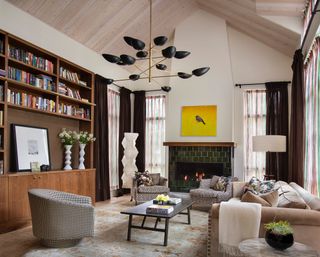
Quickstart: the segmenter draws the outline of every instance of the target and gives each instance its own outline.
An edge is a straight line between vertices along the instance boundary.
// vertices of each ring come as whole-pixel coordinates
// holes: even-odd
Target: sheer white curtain
[[[258,135],[266,135],[266,92],[263,90],[249,90],[244,92],[244,152],[245,176],[245,181],[249,180],[253,176],[263,180],[263,175],[265,174],[266,156],[265,152],[252,152],[252,137]]]
[[[109,137],[109,165],[110,187],[111,190],[117,189],[119,185],[119,169],[118,165],[119,133],[119,123],[120,101],[120,93],[112,89],[108,89],[108,125],[109,131],[108,129]]]
[[[163,143],[165,136],[165,107],[166,99],[165,95],[151,95],[146,97],[146,132],[145,143],[146,145],[145,150],[146,170],[152,173],[160,173],[163,177],[165,174],[165,149]]]

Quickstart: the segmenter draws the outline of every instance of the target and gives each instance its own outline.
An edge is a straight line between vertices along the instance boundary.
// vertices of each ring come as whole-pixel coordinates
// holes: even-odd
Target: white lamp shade
[[[256,152],[286,152],[286,136],[278,135],[264,135],[262,136],[253,136],[252,140],[253,146],[253,151]]]

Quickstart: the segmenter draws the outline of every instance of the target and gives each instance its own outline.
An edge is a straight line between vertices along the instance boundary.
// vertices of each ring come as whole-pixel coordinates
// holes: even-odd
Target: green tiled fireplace
[[[194,188],[198,188],[201,178],[209,178],[213,175],[218,175],[231,176],[233,163],[233,146],[169,146],[169,186],[171,191],[182,192],[189,192],[190,189]]]

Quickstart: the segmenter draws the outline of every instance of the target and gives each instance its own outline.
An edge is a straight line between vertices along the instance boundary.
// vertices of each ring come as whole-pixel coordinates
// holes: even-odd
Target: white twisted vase
[[[63,146],[65,147],[65,165],[64,170],[72,170],[71,163],[71,151],[72,145],[67,145]]]
[[[78,169],[85,169],[84,162],[85,158],[84,160],[85,151],[84,150],[86,146],[86,144],[81,144],[78,146],[80,146],[79,161],[79,165]]]

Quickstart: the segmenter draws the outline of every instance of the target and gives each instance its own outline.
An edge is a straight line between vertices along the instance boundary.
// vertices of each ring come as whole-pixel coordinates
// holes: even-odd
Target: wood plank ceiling
[[[118,55],[122,53],[134,54],[121,38],[125,35],[135,37],[148,43],[149,17],[149,0],[6,0],[10,3],[34,16],[86,46],[99,53],[112,53]],[[260,16],[259,12],[265,15],[278,15],[301,16],[305,0],[153,0],[153,36],[160,35],[173,36],[175,27],[192,13],[200,8],[225,19],[230,26],[291,57],[298,44],[300,36],[294,32]]]

